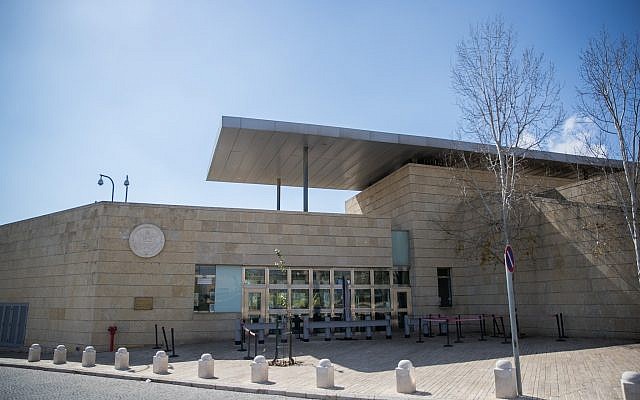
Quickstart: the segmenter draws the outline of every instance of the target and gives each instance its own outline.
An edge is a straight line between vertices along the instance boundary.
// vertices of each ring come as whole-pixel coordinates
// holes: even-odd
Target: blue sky
[[[570,117],[574,109],[580,49],[605,25],[613,34],[635,34],[640,14],[640,1],[440,1],[319,1],[188,1],[0,1],[0,225],[110,198],[110,184],[97,186],[98,174],[105,173],[116,180],[116,200],[123,201],[125,173],[131,181],[129,200],[135,202],[274,209],[275,187],[205,182],[205,178],[222,114],[320,124],[439,137],[453,138],[459,117],[450,83],[450,70],[457,42],[466,37],[470,26],[498,14],[518,32],[520,45],[535,47],[556,64],[558,80],[563,84],[562,99]],[[311,190],[310,211],[343,212],[345,200],[355,192]],[[283,209],[300,210],[303,202],[299,187],[283,190]]]

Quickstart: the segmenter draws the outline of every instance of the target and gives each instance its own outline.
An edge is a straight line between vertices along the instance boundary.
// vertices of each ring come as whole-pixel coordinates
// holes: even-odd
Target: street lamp
[[[124,182],[125,190],[125,203],[127,202],[128,194],[128,188],[130,184],[128,179],[128,175],[127,174]]]
[[[98,185],[103,185],[103,177],[108,178],[111,182],[112,186],[112,190],[111,201],[112,203],[114,200],[114,183],[111,177],[110,177],[106,175],[100,174],[100,177],[98,181]]]

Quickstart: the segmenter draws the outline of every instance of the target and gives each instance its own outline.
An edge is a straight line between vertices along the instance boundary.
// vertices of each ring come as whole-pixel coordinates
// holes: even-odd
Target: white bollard
[[[41,346],[38,344],[32,344],[29,349],[28,358],[28,362],[36,362],[41,360]]]
[[[507,399],[512,399],[517,397],[517,392],[515,376],[515,370],[513,369],[509,360],[498,360],[494,369],[496,398]]]
[[[214,360],[211,354],[207,353],[203,353],[198,363],[198,378],[210,379],[214,377]]]
[[[316,367],[316,371],[317,385],[318,388],[334,388],[334,367],[329,359],[321,359]]]
[[[640,373],[633,371],[627,371],[622,374],[621,383],[623,395],[623,400],[640,400]]]
[[[128,353],[126,348],[124,347],[120,347],[115,354],[115,364],[114,362],[115,369],[120,370],[128,370],[129,368],[129,353]]]
[[[53,360],[53,364],[62,364],[66,363],[67,355],[67,350],[65,346],[63,345],[58,345],[54,351]]]
[[[401,360],[395,370],[396,376],[396,385],[398,393],[403,393],[408,394],[416,392],[416,385],[415,368],[409,360]]]
[[[153,373],[158,374],[168,374],[168,357],[165,351],[160,350],[155,353],[157,354],[153,356]]]
[[[256,356],[251,364],[251,383],[264,383],[268,382],[268,365],[266,360],[263,355]]]
[[[96,363],[96,352],[93,346],[86,346],[86,347],[82,354],[82,366],[85,367],[94,367]]]

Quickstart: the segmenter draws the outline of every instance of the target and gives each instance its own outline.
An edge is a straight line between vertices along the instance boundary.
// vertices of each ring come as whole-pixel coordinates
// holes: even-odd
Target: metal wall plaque
[[[162,251],[165,243],[165,238],[163,233],[157,225],[149,224],[141,224],[134,228],[129,237],[129,244],[131,249],[137,256],[145,258],[154,257]]]
[[[153,297],[135,297],[134,300],[134,310],[152,310],[153,308]]]

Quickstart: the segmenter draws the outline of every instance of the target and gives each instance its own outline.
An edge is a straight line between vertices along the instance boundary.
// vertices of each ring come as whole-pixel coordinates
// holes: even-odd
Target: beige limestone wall
[[[626,243],[620,213],[613,209],[565,202],[547,198],[532,198],[531,216],[526,226],[520,227],[512,244],[516,257],[515,287],[521,333],[530,334],[556,335],[556,324],[553,314],[561,312],[564,316],[566,332],[571,336],[636,338],[640,336],[640,320],[634,316],[640,314],[640,288],[634,274],[632,248]],[[483,260],[477,247],[461,252],[463,268],[454,270],[455,313],[490,313],[507,314],[504,269],[501,262]],[[469,226],[475,225],[467,220]]]
[[[29,303],[26,343],[38,342],[45,346],[63,343],[69,346],[71,350],[77,345],[91,342],[95,288],[93,277],[98,268],[99,215],[102,206],[90,205],[71,210],[0,226],[0,302],[19,303]]]
[[[451,273],[458,275],[455,268],[462,267],[459,255],[459,239],[461,231],[468,229],[459,225],[460,214],[476,196],[479,189],[484,192],[492,191],[495,186],[495,177],[491,172],[466,170],[415,164],[407,164],[392,174],[363,191],[348,201],[346,205],[346,212],[359,212],[368,215],[392,217],[392,229],[405,229],[410,231],[411,250],[411,272],[413,312],[417,314],[436,313],[449,313],[454,310],[447,308],[440,308],[437,287],[437,267],[454,268]],[[532,176],[521,180],[521,186],[530,191],[544,191],[555,186],[569,183],[567,179]]]
[[[249,266],[273,266],[275,248],[280,248],[290,266],[371,267],[389,268],[391,264],[391,219],[366,216],[138,204],[100,203],[0,227],[2,266],[0,279],[15,291],[2,291],[0,301],[30,302],[27,343],[38,341],[46,345],[65,344],[91,344],[100,349],[107,349],[109,337],[107,327],[117,325],[116,345],[136,346],[154,343],[154,324],[175,328],[177,343],[231,339],[237,313],[193,313],[193,306],[195,264]],[[139,258],[129,248],[129,235],[136,226],[145,223],[156,224],[165,234],[165,246],[161,253],[151,258]],[[134,297],[153,297],[153,310],[134,310]],[[42,275],[49,276],[57,273],[54,288],[46,289],[48,283],[38,280],[33,282],[21,277],[37,277]],[[46,293],[47,312],[38,309],[43,285]],[[25,287],[33,287],[34,296],[23,296]],[[31,255],[35,246],[40,257],[36,263]],[[65,254],[67,248],[72,250],[78,248],[79,255]],[[59,248],[60,254],[47,250],[51,246]]]
[[[550,315],[564,312],[568,334],[576,336],[601,336],[638,337],[640,333],[640,319],[628,321],[640,313],[640,290],[633,274],[631,249],[618,228],[624,226],[619,213],[608,207],[590,207],[587,203],[597,191],[585,183],[560,178],[528,177],[521,184],[531,193],[543,193],[550,198],[536,197],[529,203],[518,208],[515,225],[523,227],[511,233],[518,263],[516,286],[522,332],[529,334],[555,335],[555,321]],[[488,172],[455,170],[447,168],[409,164],[347,201],[347,212],[391,216],[393,229],[409,229],[411,238],[412,289],[414,313],[485,313],[508,314],[500,233],[485,220],[484,204],[478,197],[476,188],[482,190],[485,202],[494,205],[494,176]],[[452,268],[453,308],[438,307],[436,270],[439,266]],[[564,195],[577,204],[568,203]]]

